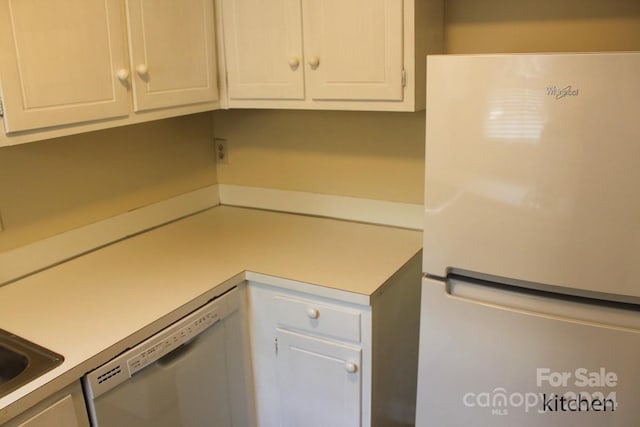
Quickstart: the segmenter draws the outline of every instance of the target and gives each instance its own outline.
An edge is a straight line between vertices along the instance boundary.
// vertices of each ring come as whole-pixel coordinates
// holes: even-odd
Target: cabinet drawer
[[[276,309],[276,317],[279,325],[345,340],[356,342],[361,342],[361,313],[355,310],[310,300],[292,298],[278,295],[274,297]]]

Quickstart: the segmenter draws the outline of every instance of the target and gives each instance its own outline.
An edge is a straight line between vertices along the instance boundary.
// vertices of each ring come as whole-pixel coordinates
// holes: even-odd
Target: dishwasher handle
[[[183,344],[158,358],[155,362],[155,364],[164,369],[170,368],[184,359],[189,356],[193,349],[197,344],[201,335],[206,330],[202,330],[199,334]],[[207,331],[222,321],[222,319],[220,318],[206,328]]]
[[[151,338],[141,345],[138,351],[133,353],[126,361],[130,377],[134,375],[138,372],[181,347],[186,343],[192,340],[212,326],[217,323],[226,316],[226,308],[223,299],[215,300],[204,310],[198,310],[183,321]]]

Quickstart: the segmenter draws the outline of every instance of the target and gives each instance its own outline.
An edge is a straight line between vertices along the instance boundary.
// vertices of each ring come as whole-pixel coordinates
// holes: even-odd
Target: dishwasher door
[[[225,343],[228,335],[242,332],[226,330],[237,322],[227,322],[229,316],[239,316],[238,311],[233,302],[238,295],[225,294],[135,347],[85,376],[83,380],[93,427],[190,427],[209,426],[224,427],[231,426],[231,404],[229,394],[228,362],[231,357],[227,353]]]

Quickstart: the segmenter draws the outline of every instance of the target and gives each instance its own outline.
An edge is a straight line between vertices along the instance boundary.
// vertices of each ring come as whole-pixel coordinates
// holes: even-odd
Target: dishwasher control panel
[[[131,358],[127,360],[127,364],[130,377],[142,369],[151,364],[180,346],[186,343],[211,326],[224,318],[224,307],[214,301],[205,312],[200,313],[188,323],[176,331],[168,331],[164,334],[157,336],[146,342],[145,346]]]

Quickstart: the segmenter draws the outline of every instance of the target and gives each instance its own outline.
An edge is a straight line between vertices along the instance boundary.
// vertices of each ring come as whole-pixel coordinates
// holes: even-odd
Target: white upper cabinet
[[[383,100],[401,101],[403,97],[402,71],[404,67],[402,47],[403,23],[403,2],[396,0],[303,0],[303,26],[305,30],[304,46],[306,78],[309,98],[316,100]]]
[[[0,0],[0,87],[4,110],[3,119],[5,132],[0,132],[0,146],[25,142],[215,109],[219,107],[218,96],[214,0]]]
[[[218,99],[214,25],[213,0],[127,0],[127,9],[134,106],[134,111],[138,111],[211,101]]]
[[[300,0],[224,0],[223,26],[225,30],[225,43],[228,47],[226,62],[229,96],[233,99],[304,99],[302,36],[300,21],[301,11]]]
[[[285,108],[414,111],[424,107],[425,55],[442,51],[442,0],[280,0],[266,3],[255,0],[222,0],[222,32],[227,75],[227,105],[232,108]]]
[[[4,123],[6,132],[12,132],[91,120],[127,116],[128,112],[127,88],[117,78],[118,72],[128,73],[128,67],[125,57],[119,0],[2,0],[0,4],[0,75],[4,108]]]

